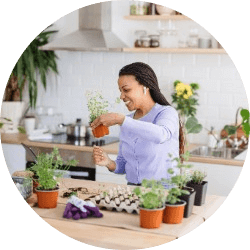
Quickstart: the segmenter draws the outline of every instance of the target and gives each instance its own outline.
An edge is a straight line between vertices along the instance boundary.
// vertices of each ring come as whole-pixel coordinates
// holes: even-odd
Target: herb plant
[[[207,176],[205,172],[202,172],[198,170],[196,170],[192,173],[191,178],[192,182],[196,184],[202,184],[203,181],[206,176]]]
[[[48,154],[42,153],[37,156],[37,163],[32,166],[31,170],[35,172],[38,179],[39,185],[38,190],[48,190],[55,189],[57,185],[58,179],[59,178],[63,176],[64,172],[63,170],[59,170],[62,168],[62,164],[67,166],[63,169],[66,170],[71,166],[76,166],[77,162],[76,160],[72,160],[65,162],[62,159],[59,153],[58,147],[57,149],[55,146],[51,154]]]
[[[167,200],[167,202],[171,204],[175,204],[180,201],[180,198],[179,197],[183,195],[188,195],[189,193],[189,191],[180,189],[181,188],[176,187],[175,188],[171,188],[168,193]]]
[[[97,91],[93,91],[91,92],[87,92],[86,95],[88,103],[87,106],[88,106],[90,122],[91,123],[99,116],[108,112],[109,103],[105,100],[104,99],[101,93]]]
[[[139,198],[140,202],[139,203],[140,207],[148,209],[154,209],[161,208],[165,205],[166,197],[165,191],[163,185],[158,182],[159,181],[152,180],[148,180],[144,179],[142,182],[142,187],[136,187],[133,191]]]

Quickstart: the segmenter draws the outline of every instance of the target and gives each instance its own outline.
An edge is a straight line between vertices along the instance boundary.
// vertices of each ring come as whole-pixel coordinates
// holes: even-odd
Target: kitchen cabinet
[[[2,143],[2,147],[6,163],[7,166],[11,175],[16,171],[22,171],[26,169],[25,148],[24,150],[23,146],[16,144],[12,144]]]

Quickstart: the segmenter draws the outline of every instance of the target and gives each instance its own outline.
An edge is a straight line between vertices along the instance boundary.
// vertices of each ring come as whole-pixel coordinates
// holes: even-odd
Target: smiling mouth
[[[127,102],[124,102],[126,106],[131,102],[129,101],[125,101]]]

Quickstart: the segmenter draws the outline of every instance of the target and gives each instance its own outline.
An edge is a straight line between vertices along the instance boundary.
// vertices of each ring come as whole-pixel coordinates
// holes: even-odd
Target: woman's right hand
[[[103,149],[97,146],[94,146],[93,151],[93,157],[95,164],[102,166],[107,166],[110,162],[111,161],[106,152],[103,151]]]

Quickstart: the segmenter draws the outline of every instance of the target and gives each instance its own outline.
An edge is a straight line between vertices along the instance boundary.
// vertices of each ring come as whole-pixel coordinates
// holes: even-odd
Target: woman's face
[[[118,83],[119,89],[121,93],[120,98],[120,99],[124,101],[125,104],[129,111],[131,111],[139,109],[143,106],[143,102],[145,102],[145,96],[143,93],[143,85],[139,84],[138,82],[133,75],[125,75],[120,77],[119,76]]]

